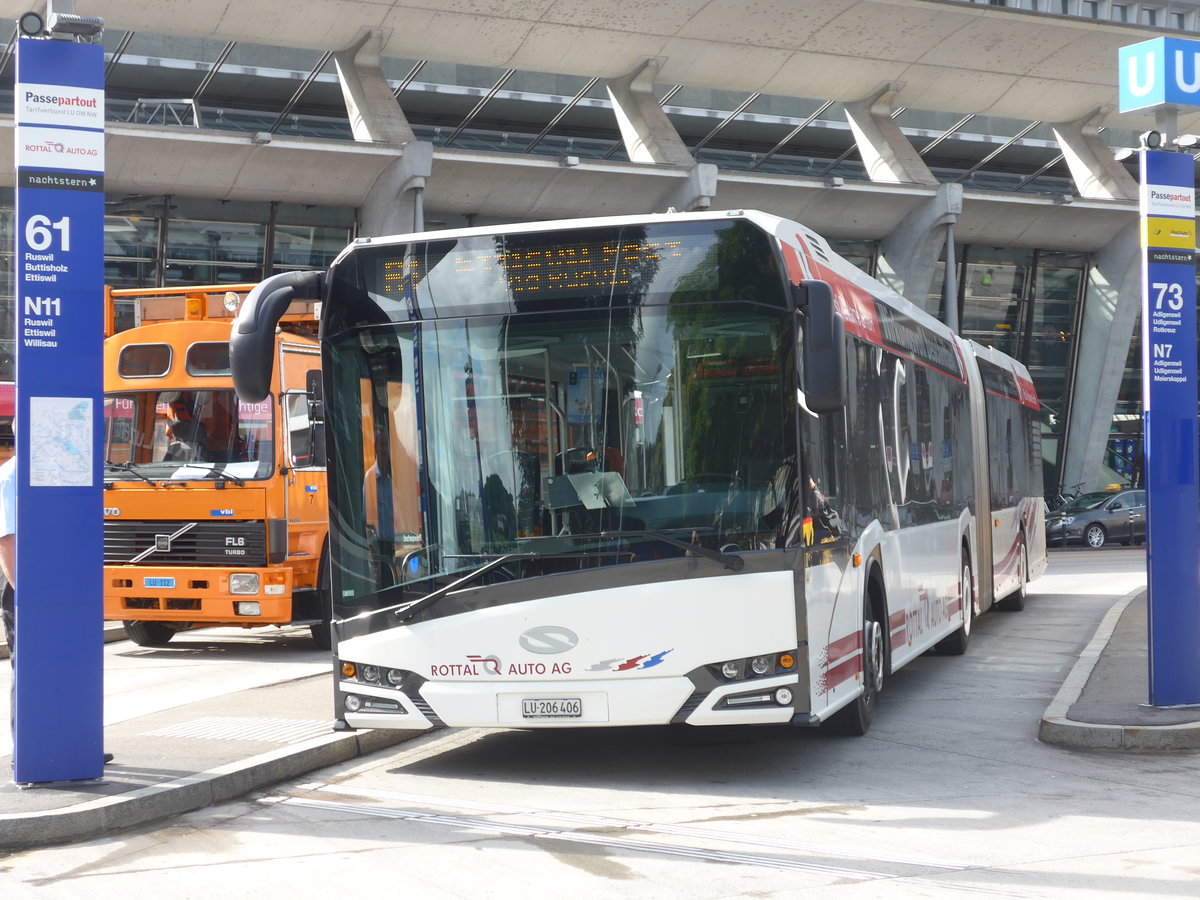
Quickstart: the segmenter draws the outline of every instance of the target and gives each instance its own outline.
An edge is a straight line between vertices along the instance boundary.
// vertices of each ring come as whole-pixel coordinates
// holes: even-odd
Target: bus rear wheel
[[[167,645],[176,632],[175,628],[168,624],[156,622],[125,620],[122,624],[127,637],[136,644],[147,647],[161,647]]]
[[[945,655],[961,655],[965,653],[968,645],[975,612],[974,587],[970,558],[964,549],[962,556],[960,591],[963,608],[963,621],[959,628],[936,645],[936,650]]]
[[[1020,540],[1018,552],[1018,576],[1019,584],[1016,590],[995,604],[999,610],[1009,612],[1017,612],[1023,610],[1026,604],[1029,566],[1028,568],[1028,551],[1023,535]]]

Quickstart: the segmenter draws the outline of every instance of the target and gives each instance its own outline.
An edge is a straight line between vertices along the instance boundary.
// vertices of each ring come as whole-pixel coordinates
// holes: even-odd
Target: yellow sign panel
[[[1149,247],[1196,250],[1196,235],[1195,220],[1157,217],[1147,217],[1144,221],[1143,246]]]

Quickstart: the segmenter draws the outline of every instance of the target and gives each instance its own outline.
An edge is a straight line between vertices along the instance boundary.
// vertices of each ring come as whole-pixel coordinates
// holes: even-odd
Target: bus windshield
[[[680,543],[728,553],[774,548],[794,478],[778,476],[795,468],[793,332],[776,272],[745,286],[757,302],[698,302],[720,277],[715,253],[697,255],[707,266],[676,276],[675,292],[648,304],[649,291],[598,310],[577,302],[572,309],[458,317],[349,330],[329,340],[329,362],[334,395],[358,398],[358,405],[330,405],[328,422],[335,447],[332,526],[342,547],[338,602],[358,609],[400,602],[389,587],[412,584],[417,596],[440,585],[429,580],[474,570],[501,556],[517,554],[508,578],[682,557]],[[470,301],[490,312],[505,299],[477,288],[441,301],[461,309]]]
[[[105,394],[105,480],[173,481],[266,479],[273,475],[273,408],[270,397],[255,405],[240,401],[232,389],[207,390],[152,390]]]

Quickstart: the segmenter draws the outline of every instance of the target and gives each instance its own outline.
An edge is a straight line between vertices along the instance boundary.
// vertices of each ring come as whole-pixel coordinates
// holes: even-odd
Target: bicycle
[[[1052,494],[1046,496],[1046,501],[1050,510],[1057,510],[1082,494],[1083,481],[1072,486],[1069,491],[1057,490]]]

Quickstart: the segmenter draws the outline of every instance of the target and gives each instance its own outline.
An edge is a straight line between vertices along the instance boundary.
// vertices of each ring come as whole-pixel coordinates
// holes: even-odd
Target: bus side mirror
[[[322,468],[327,467],[328,461],[325,436],[326,434],[324,422],[311,421],[309,427],[309,444],[311,456],[311,465]]]
[[[293,300],[322,300],[323,273],[315,271],[283,273],[269,277],[254,287],[243,303],[233,325],[230,340],[230,360],[235,389],[240,398],[247,403],[259,403],[270,393],[275,357],[274,351],[276,327]]]
[[[815,413],[835,412],[844,408],[847,396],[845,354],[845,331],[843,318],[836,308],[832,290],[828,283],[816,280],[806,280],[792,287],[796,310],[804,317],[802,346],[797,349],[802,360],[802,385],[807,408]]]

